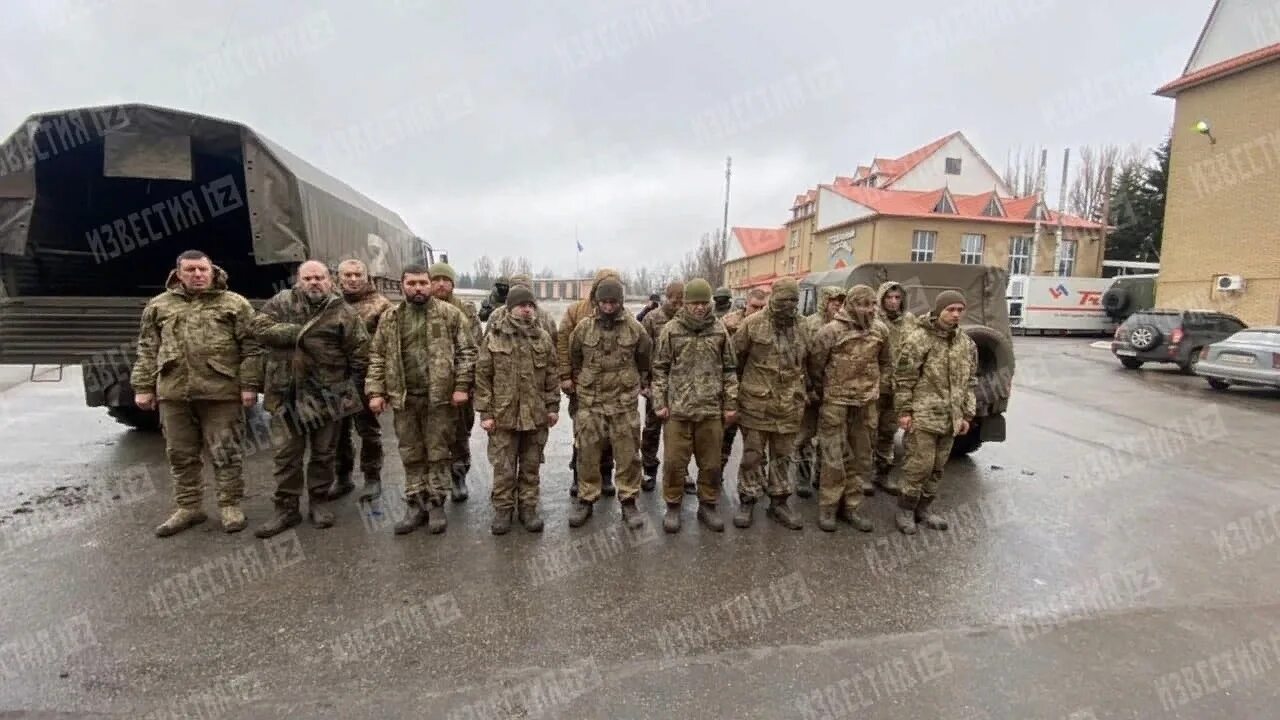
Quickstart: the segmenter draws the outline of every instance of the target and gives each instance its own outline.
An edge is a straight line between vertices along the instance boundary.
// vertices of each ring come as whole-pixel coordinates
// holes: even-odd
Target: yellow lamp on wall
[[[1195,128],[1198,133],[1207,136],[1209,139],[1211,144],[1216,144],[1216,139],[1212,134],[1210,126],[1208,122],[1202,119],[1201,121],[1197,122]]]

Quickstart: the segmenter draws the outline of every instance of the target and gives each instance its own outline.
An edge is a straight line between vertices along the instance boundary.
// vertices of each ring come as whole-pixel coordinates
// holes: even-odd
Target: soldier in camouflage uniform
[[[547,331],[554,341],[557,333],[557,325],[551,314],[545,309],[538,307],[536,311],[535,320],[541,327]],[[486,330],[500,322],[503,317],[509,313],[509,304],[494,309],[487,320]],[[524,287],[532,292],[532,282],[529,276],[523,273],[510,276],[511,288]]]
[[[360,465],[364,480],[364,489],[358,499],[362,502],[369,502],[381,496],[380,475],[384,458],[380,420],[362,404],[362,409],[356,414],[344,418],[340,429],[337,450],[337,479],[326,495],[330,501],[337,499],[354,489],[351,476],[356,460],[355,447],[352,438],[353,429],[360,439]],[[375,288],[365,263],[360,260],[352,259],[341,262],[338,268],[340,289],[343,297],[361,319],[370,337],[375,333],[382,314],[393,304]],[[355,380],[363,398],[364,377]]]
[[[571,368],[569,352],[571,336],[578,323],[584,318],[594,315],[596,306],[596,292],[600,283],[609,278],[622,280],[617,270],[610,268],[603,268],[597,271],[587,297],[568,307],[556,333],[557,355],[562,392],[569,397],[568,413],[571,420],[576,425],[578,399],[571,377]],[[603,481],[603,494],[612,497],[617,493],[613,478],[614,463],[612,449],[606,439],[601,458],[600,470]],[[570,491],[571,497],[577,497],[579,490],[579,477],[578,468],[579,448],[575,429],[573,450],[570,461],[572,480]]]
[[[732,311],[725,315],[721,320],[731,339],[747,316],[764,309],[767,299],[767,292],[759,288],[754,288],[749,292],[744,308]],[[738,432],[738,423],[733,423],[726,426],[722,443],[721,458],[722,478],[732,452],[733,444]]]
[[[796,455],[797,495],[802,498],[811,497],[818,472],[814,443],[818,436],[820,398],[810,397],[806,405],[801,431],[797,442]],[[806,332],[810,338],[814,338],[822,327],[834,319],[836,313],[843,308],[846,295],[844,290],[836,286],[825,286],[819,289],[817,305],[817,312],[802,319]]]
[[[876,404],[883,377],[893,372],[888,328],[876,318],[876,293],[870,286],[856,285],[850,290],[842,307],[830,322],[821,327],[811,341],[808,365],[815,392],[821,398],[819,428],[821,479],[819,494],[819,528],[827,532],[835,531],[837,515],[860,531],[871,532],[873,523],[857,511],[872,471],[873,437],[877,417]]]
[[[751,526],[754,504],[763,492],[771,497],[768,515],[783,526],[798,530],[803,527],[800,519],[787,503],[792,493],[790,467],[807,397],[807,370],[806,365],[808,337],[798,317],[799,287],[794,279],[784,278],[773,282],[767,309],[747,317],[733,337],[739,371],[739,423],[742,427],[744,450],[739,470],[739,510],[733,519],[736,527],[745,528]]]
[[[651,398],[645,398],[645,419],[641,447],[641,458],[644,475],[642,489],[647,492],[654,489],[658,470],[660,463],[658,453],[662,430],[662,422],[654,413],[654,404]],[[641,323],[655,346],[662,328],[672,319],[682,306],[684,289],[683,282],[673,281],[667,285],[665,292],[665,302],[658,308],[648,313]],[[691,494],[696,492],[696,487],[691,480],[685,479],[685,491]]]
[[[495,280],[493,288],[488,296],[483,300],[479,311],[478,316],[481,321],[488,321],[495,310],[504,306],[507,294],[509,292],[510,280],[505,276],[500,276]]]
[[[722,319],[732,311],[732,294],[729,288],[725,287],[720,287],[715,290],[713,295],[714,305],[714,314],[717,319]]]
[[[906,534],[915,534],[917,522],[936,530],[947,530],[946,520],[928,510],[936,497],[944,469],[955,437],[967,433],[975,414],[975,399],[977,353],[976,344],[958,327],[966,305],[964,295],[949,289],[937,295],[932,313],[922,318],[904,336],[899,347],[895,380],[895,406],[900,426],[906,434],[904,463],[901,471],[903,482],[896,521],[899,529]]]
[[[475,423],[475,415],[472,404],[469,400],[459,410],[452,454],[453,461],[451,471],[452,486],[451,493],[453,502],[464,502],[469,496],[466,479],[471,467],[470,439]],[[432,283],[432,292],[435,299],[448,303],[463,312],[468,322],[468,330],[472,337],[472,346],[477,347],[484,332],[474,303],[459,299],[453,293],[457,274],[449,264],[438,262],[430,266],[429,271]]]
[[[727,332],[711,310],[711,287],[705,280],[695,279],[685,288],[684,305],[660,333],[654,356],[652,396],[656,415],[664,422],[663,443],[665,463],[663,493],[667,508],[663,529],[670,533],[678,532],[681,525],[680,512],[688,464],[691,457],[696,457],[698,469],[697,491],[699,498],[697,518],[713,532],[723,532],[724,523],[715,510],[721,494],[722,476],[719,454],[725,425],[736,421],[737,381],[734,352]]]
[[[244,431],[244,408],[253,406],[262,387],[261,348],[252,334],[253,308],[245,298],[227,290],[227,274],[200,251],[182,252],[164,284],[167,290],[149,301],[142,314],[136,357],[130,380],[137,407],[148,411],[158,406],[174,488],[175,512],[154,531],[159,538],[173,535],[208,519],[203,510],[202,452],[211,456],[223,529],[228,533],[243,530],[247,522],[239,506],[244,494],[241,439]]]
[[[448,527],[443,505],[448,492],[459,409],[468,402],[474,378],[476,349],[473,332],[464,313],[453,305],[433,297],[429,269],[418,264],[403,269],[401,284],[405,299],[384,314],[371,345],[365,389],[371,411],[380,415],[389,405],[393,410],[399,450],[405,473],[405,489],[409,512],[405,519],[395,526],[395,534],[408,534],[426,522],[431,533],[442,533]]]
[[[481,417],[481,426],[489,434],[488,453],[493,470],[492,502],[495,514],[490,530],[496,535],[507,534],[518,501],[520,523],[530,532],[542,532],[544,522],[539,515],[539,473],[549,429],[557,423],[560,400],[554,343],[550,334],[537,321],[537,308],[532,292],[525,286],[514,283],[507,295],[506,313],[493,313],[480,348],[476,372],[475,406]]]
[[[640,425],[637,400],[649,386],[652,343],[641,324],[622,309],[623,287],[618,280],[607,278],[596,287],[596,307],[593,315],[580,321],[570,337],[570,377],[579,405],[575,421],[575,432],[578,448],[580,485],[577,505],[569,518],[570,527],[581,527],[590,516],[601,489],[600,461],[605,441],[611,444],[617,465],[617,481],[624,522],[632,529],[643,527],[644,519],[637,506],[637,496],[640,492],[639,459]]]
[[[887,494],[900,495],[900,488],[891,473],[894,462],[894,440],[898,425],[898,416],[895,409],[893,375],[882,377],[881,391],[878,406],[877,433],[875,447],[875,481]],[[898,349],[907,330],[917,324],[916,316],[905,309],[906,294],[901,284],[888,280],[879,287],[877,309],[879,318],[890,331],[890,345],[896,367]],[[874,494],[873,486],[867,494]]]
[[[367,368],[369,337],[362,320],[335,292],[327,266],[313,259],[298,266],[296,287],[276,294],[263,307],[254,324],[257,339],[271,350],[266,362],[264,409],[271,414],[272,443],[276,446],[273,461],[275,516],[254,531],[257,537],[269,538],[301,523],[300,499],[305,487],[310,497],[309,516],[315,528],[332,527],[334,515],[318,506],[335,480],[335,463],[339,431],[345,418],[358,413],[363,406],[358,380]]]

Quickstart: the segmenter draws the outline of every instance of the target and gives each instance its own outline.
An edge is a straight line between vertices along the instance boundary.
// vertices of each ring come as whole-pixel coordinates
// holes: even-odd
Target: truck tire
[[[146,411],[133,406],[108,408],[108,414],[117,421],[134,429],[146,432],[158,432],[160,428],[159,411]]]
[[[978,450],[984,444],[981,438],[980,423],[974,422],[967,433],[954,439],[951,451],[951,457],[959,457],[966,456]]]
[[[1105,292],[1101,299],[1101,303],[1108,316],[1115,320],[1119,320],[1123,319],[1123,313],[1128,307],[1131,301],[1129,293],[1123,288],[1113,287]]]
[[[1008,399],[1015,365],[1015,358],[1012,344],[1006,336],[985,325],[965,326],[964,331],[976,344],[978,357],[976,399],[980,415],[1003,412]]]

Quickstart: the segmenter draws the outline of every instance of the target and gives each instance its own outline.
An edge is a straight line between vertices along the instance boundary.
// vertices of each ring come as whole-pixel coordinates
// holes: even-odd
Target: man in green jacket
[[[878,415],[875,448],[875,484],[880,486],[887,494],[900,495],[900,487],[891,474],[894,462],[894,440],[898,425],[898,418],[894,405],[894,379],[891,373],[882,378],[881,391],[878,403]],[[890,345],[895,368],[899,348],[908,329],[917,326],[917,318],[905,308],[906,294],[902,285],[894,281],[886,281],[879,287],[877,309],[879,318],[888,328],[890,335]],[[874,494],[873,487],[863,489],[868,494]]]

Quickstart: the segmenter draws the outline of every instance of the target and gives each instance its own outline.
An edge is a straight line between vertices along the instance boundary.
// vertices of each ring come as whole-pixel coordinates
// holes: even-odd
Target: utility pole
[[[1035,276],[1042,224],[1040,211],[1043,205],[1044,187],[1048,149],[1043,149],[1036,179],[1036,216],[1032,241],[1030,261],[1028,269],[1028,275]]]
[[[1109,225],[1112,185],[1113,179],[1112,175],[1113,171],[1113,166],[1109,165],[1104,170],[1102,216],[1101,221],[1102,225],[1101,238],[1100,237],[1102,257],[1105,259],[1107,237],[1109,232]]]
[[[731,167],[731,156],[726,157],[725,182],[725,196],[723,222],[720,241],[720,255],[721,263],[720,270],[723,274],[724,263],[727,259],[727,235],[730,195]],[[723,284],[723,278],[721,278],[721,284]]]
[[[1056,231],[1054,263],[1054,275],[1061,275],[1062,265],[1062,253],[1064,226],[1064,217],[1067,194],[1067,187],[1069,167],[1070,147],[1064,149],[1064,156],[1062,174],[1062,183],[1060,189],[1060,196],[1058,208],[1058,221]]]

